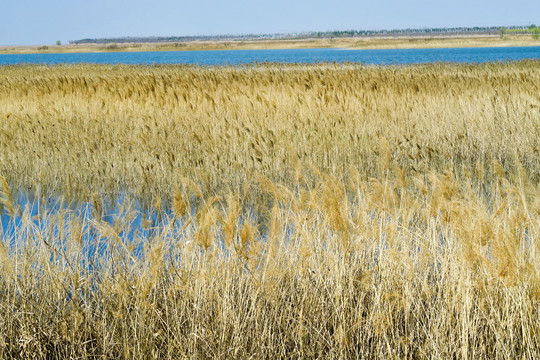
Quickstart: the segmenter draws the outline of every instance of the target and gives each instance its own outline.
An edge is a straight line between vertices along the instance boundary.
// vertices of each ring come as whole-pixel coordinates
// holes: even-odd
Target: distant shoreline
[[[354,49],[394,49],[484,47],[540,46],[540,40],[535,40],[529,35],[507,35],[503,37],[496,35],[453,35],[451,36],[415,36],[407,37],[399,36],[377,37],[329,38],[298,39],[288,40],[271,40],[197,41],[166,43],[131,43],[87,44],[16,46],[0,46],[0,54],[34,54],[57,53],[117,52],[168,51],[221,50],[283,49],[333,48]]]

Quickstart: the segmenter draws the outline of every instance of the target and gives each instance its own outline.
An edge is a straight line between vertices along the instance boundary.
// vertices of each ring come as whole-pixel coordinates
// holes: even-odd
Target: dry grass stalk
[[[529,359],[540,358],[540,165],[538,149],[540,108],[538,60],[494,64],[438,64],[395,67],[367,67],[353,64],[283,65],[269,64],[241,67],[154,66],[150,67],[78,65],[53,67],[13,66],[0,68],[0,144],[7,150],[0,157],[0,200],[6,212],[0,221],[0,358],[427,358]]]

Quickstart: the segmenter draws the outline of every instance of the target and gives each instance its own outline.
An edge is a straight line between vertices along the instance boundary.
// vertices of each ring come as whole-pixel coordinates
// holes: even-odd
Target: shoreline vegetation
[[[69,44],[65,45],[9,46],[0,46],[0,54],[65,53],[110,52],[171,51],[217,50],[283,49],[324,48],[367,49],[397,49],[422,48],[490,47],[529,46],[540,46],[540,40],[534,38],[530,35],[509,33],[501,37],[497,35],[447,35],[443,36],[429,35],[403,36],[355,37],[321,38],[283,39],[249,40],[208,40],[202,41],[198,40],[181,42],[137,43],[122,42]]]
[[[397,66],[364,66],[360,64],[270,64],[206,67],[191,65],[130,66],[126,65],[13,65],[0,67],[0,236],[0,359],[108,358],[135,359],[211,358],[216,359],[383,359],[394,358],[539,359],[540,347],[540,59],[500,63],[465,64],[443,63]]]

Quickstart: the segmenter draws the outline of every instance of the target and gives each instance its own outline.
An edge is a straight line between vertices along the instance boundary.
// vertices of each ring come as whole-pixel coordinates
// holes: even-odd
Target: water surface
[[[476,63],[492,61],[503,61],[540,58],[540,46],[536,47],[504,47],[468,48],[410,49],[358,50],[336,49],[234,50],[180,51],[79,53],[45,54],[6,54],[0,55],[0,65],[27,63],[41,63],[45,64],[74,63],[123,64],[190,64],[213,65],[237,65],[245,63],[262,62],[299,63],[330,62],[360,62],[366,64],[402,64],[436,62]]]

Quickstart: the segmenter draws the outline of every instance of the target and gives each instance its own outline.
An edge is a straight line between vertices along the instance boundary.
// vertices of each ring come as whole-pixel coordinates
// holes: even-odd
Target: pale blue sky
[[[295,32],[357,29],[357,30],[434,27],[521,25],[540,24],[540,0],[450,0],[442,1],[412,0],[360,1],[344,0],[322,1],[318,0],[228,1],[116,0],[2,0],[0,27],[0,45],[21,45],[54,44],[57,39],[63,42],[85,38],[111,37],[122,36],[239,34],[244,33],[284,33]]]

